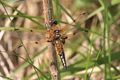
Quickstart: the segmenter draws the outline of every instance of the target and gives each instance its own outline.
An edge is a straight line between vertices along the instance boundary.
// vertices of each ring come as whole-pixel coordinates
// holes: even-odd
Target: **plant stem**
[[[54,46],[53,47],[52,43],[48,43],[49,57],[50,65],[50,69],[49,67],[51,74],[51,76],[52,80],[60,80],[60,74],[59,73],[57,64],[56,59],[55,57],[56,53]],[[44,26],[48,29],[47,30],[51,29],[52,26],[50,25],[50,21],[52,21],[52,0],[43,0],[43,5],[44,15],[46,26]]]

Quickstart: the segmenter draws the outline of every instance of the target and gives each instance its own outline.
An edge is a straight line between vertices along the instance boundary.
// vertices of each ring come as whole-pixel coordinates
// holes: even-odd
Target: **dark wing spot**
[[[77,30],[73,32],[73,36],[74,35],[79,32],[78,31],[78,30]]]
[[[30,32],[33,32],[33,30],[30,30]]]
[[[62,43],[65,44],[65,39],[62,39]]]
[[[49,42],[53,42],[50,40],[46,41]]]
[[[73,22],[76,22],[76,20],[73,20]]]
[[[37,44],[38,44],[38,42],[34,42]]]
[[[61,38],[63,39],[67,39],[69,37],[66,36],[64,37]]]
[[[82,15],[85,15],[86,13],[87,12],[83,12]]]
[[[20,45],[20,46],[17,47],[20,48],[24,45]]]
[[[67,36],[63,39],[67,39],[68,37]]]

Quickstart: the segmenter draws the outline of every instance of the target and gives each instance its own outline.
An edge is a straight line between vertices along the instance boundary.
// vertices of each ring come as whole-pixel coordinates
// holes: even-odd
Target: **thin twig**
[[[48,43],[49,57],[50,64],[50,68],[51,76],[52,80],[60,80],[60,75],[58,69],[56,60],[55,55],[56,54],[54,46],[53,47],[52,43]],[[43,0],[43,4],[44,14],[45,21],[47,30],[51,29],[50,21],[52,21],[52,0]]]

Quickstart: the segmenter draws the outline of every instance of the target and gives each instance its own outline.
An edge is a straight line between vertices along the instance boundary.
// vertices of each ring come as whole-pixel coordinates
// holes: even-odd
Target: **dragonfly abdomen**
[[[63,54],[64,54],[64,52],[60,55],[59,55],[63,66],[65,70],[67,67],[65,57]]]
[[[61,60],[62,64],[65,70],[67,67],[65,57],[65,56],[62,43],[61,41],[57,41],[57,44],[56,42],[55,46],[57,53],[59,56]]]

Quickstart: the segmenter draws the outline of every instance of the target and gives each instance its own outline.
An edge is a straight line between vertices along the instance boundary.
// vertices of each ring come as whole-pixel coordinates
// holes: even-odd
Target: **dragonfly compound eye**
[[[57,21],[53,21],[53,24],[56,25],[59,23]]]
[[[54,26],[58,24],[58,22],[54,20],[53,20],[51,21],[50,22],[51,26]]]

